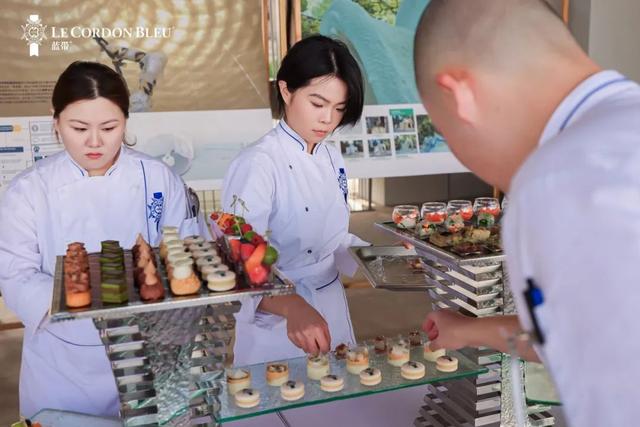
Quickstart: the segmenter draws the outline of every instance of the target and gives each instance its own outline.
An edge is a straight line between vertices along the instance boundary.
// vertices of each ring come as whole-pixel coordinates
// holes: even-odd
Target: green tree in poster
[[[394,26],[397,13],[401,0],[354,0],[358,4],[364,9],[373,17],[386,22]]]
[[[334,0],[301,0],[302,22],[302,33],[303,37],[313,34],[319,33],[320,24],[324,15],[331,6]],[[371,16],[376,19],[386,22],[391,25],[395,25],[396,16],[402,0],[350,0],[362,7]]]

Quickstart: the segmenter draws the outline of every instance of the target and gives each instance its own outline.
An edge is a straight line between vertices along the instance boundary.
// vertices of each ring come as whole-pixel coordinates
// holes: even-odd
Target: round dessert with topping
[[[347,355],[349,349],[347,345],[343,343],[341,343],[334,349],[336,359],[340,360],[342,359],[346,359]]]
[[[405,363],[409,361],[410,357],[410,351],[408,347],[402,344],[396,343],[390,347],[388,352],[387,359],[388,363],[396,367],[401,367]]]
[[[344,387],[344,379],[336,375],[330,374],[331,375],[326,375],[321,378],[320,382],[321,390],[327,392],[331,393],[341,391]]]
[[[233,369],[227,371],[227,377],[226,375],[228,392],[232,395],[243,389],[250,388],[251,384],[251,375],[248,370],[240,369]]]
[[[211,264],[203,265],[200,269],[202,276],[205,277],[210,274],[214,273],[218,271],[229,271],[229,267],[226,265],[221,263],[219,264]]]
[[[376,353],[379,354],[385,354],[387,351],[387,344],[388,346],[387,339],[383,336],[379,336],[375,338],[374,343],[374,348]]]
[[[320,380],[324,376],[330,374],[330,369],[329,360],[326,355],[321,354],[316,356],[310,355],[307,361],[307,374],[310,379],[315,380]]]
[[[380,383],[382,379],[382,375],[380,370],[376,368],[371,368],[371,367],[362,370],[359,374],[360,379],[360,383],[367,386],[374,386]]]
[[[236,405],[241,408],[251,408],[257,406],[260,402],[260,392],[254,389],[250,388],[246,388],[241,390],[234,394],[235,400]]]
[[[401,375],[405,378],[411,380],[415,380],[423,378],[425,375],[425,365],[419,362],[409,361],[402,365],[401,370]]]
[[[349,350],[347,354],[347,371],[352,374],[357,375],[363,370],[369,367],[369,357],[368,348],[360,346]]]
[[[215,292],[223,292],[231,290],[236,287],[236,276],[234,272],[230,271],[216,271],[206,276],[207,284],[208,289]]]
[[[431,344],[432,343],[428,342],[424,344],[423,349],[423,355],[424,359],[430,362],[436,362],[439,357],[445,356],[446,352],[445,349],[440,349],[432,350],[431,348]]]
[[[436,367],[439,371],[446,372],[455,372],[458,368],[458,359],[454,357],[450,356],[441,356],[436,361]]]
[[[266,366],[266,377],[268,385],[273,386],[280,386],[289,380],[289,371],[287,363],[271,363]]]
[[[287,381],[280,386],[281,396],[284,400],[289,401],[295,401],[300,399],[304,396],[305,392],[305,388],[303,383],[299,381]]]

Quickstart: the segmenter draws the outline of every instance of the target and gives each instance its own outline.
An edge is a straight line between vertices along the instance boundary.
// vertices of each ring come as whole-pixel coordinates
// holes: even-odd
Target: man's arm
[[[428,314],[423,324],[423,329],[428,335],[434,349],[442,348],[456,350],[465,347],[489,347],[505,353],[509,353],[508,339],[523,331],[516,315],[486,317],[482,318],[472,318],[450,310],[439,310]],[[520,358],[528,361],[541,362],[533,347],[527,342],[517,340],[517,351]]]

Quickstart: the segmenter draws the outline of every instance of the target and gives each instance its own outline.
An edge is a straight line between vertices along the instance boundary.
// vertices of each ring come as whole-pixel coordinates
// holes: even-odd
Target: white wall
[[[596,60],[602,67],[616,69],[636,81],[640,81],[640,0],[590,0],[589,51],[590,56]]]

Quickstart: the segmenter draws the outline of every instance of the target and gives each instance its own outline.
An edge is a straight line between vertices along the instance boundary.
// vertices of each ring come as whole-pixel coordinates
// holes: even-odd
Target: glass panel
[[[400,368],[392,367],[386,360],[386,355],[377,355],[370,347],[370,366],[380,369],[382,376],[381,383],[372,387],[361,385],[359,381],[359,376],[347,373],[345,360],[336,360],[334,356],[330,356],[331,373],[342,377],[346,381],[343,391],[332,393],[325,392],[320,389],[320,382],[308,379],[306,368],[306,358],[288,359],[289,373],[289,379],[303,382],[305,386],[305,394],[300,400],[293,402],[287,402],[280,397],[280,387],[273,387],[266,384],[265,372],[266,364],[253,365],[247,368],[251,371],[251,387],[259,391],[261,396],[261,400],[258,406],[250,409],[242,409],[235,405],[234,398],[228,394],[226,382],[223,380],[223,389],[220,395],[221,407],[219,422],[224,423],[265,414],[277,411],[319,404],[332,401],[352,398],[404,388],[418,386],[430,383],[479,375],[489,371],[485,368],[480,366],[457,352],[448,352],[448,354],[457,357],[459,361],[459,366],[456,372],[446,373],[436,370],[435,363],[424,361],[422,346],[411,349],[411,360],[418,361],[426,365],[426,376],[419,380],[408,380],[401,377]]]
[[[529,362],[525,362],[525,371],[524,375],[525,381],[525,395],[528,403],[533,404],[553,405],[557,406],[561,404],[558,394],[548,372],[542,364]]]

